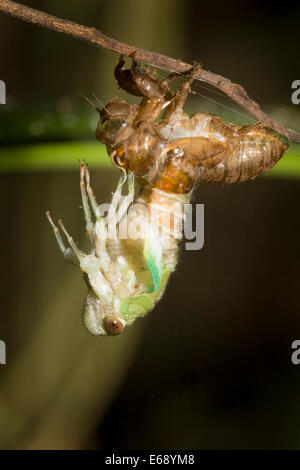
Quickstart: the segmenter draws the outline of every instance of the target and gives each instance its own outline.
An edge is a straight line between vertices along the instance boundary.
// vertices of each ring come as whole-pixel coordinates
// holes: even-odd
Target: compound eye
[[[106,125],[106,129],[111,132],[115,132],[119,131],[122,127],[126,125],[126,121],[123,119],[112,119],[108,121]]]
[[[104,318],[104,325],[106,332],[110,335],[116,335],[120,334],[123,330],[124,327],[123,326],[122,322],[115,317],[113,316],[108,316]]]

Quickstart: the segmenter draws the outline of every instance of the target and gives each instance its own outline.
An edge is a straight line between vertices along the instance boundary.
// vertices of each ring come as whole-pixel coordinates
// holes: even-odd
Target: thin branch
[[[128,45],[105,35],[99,30],[95,28],[80,25],[71,21],[58,18],[54,16],[9,0],[0,0],[0,10],[17,18],[60,32],[67,34],[75,38],[83,40],[94,46],[129,56],[132,52],[136,51],[140,60],[146,63],[169,71],[178,73],[185,72],[192,66],[184,62],[167,56]],[[261,110],[257,103],[250,99],[243,87],[222,76],[201,68],[196,78],[207,83],[208,83],[221,90],[251,114],[257,118],[263,126],[273,129],[291,141],[300,143],[300,134],[286,128]]]

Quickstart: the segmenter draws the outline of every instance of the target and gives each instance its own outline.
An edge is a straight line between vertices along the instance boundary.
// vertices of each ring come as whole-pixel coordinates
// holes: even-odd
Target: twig
[[[99,30],[95,28],[80,25],[71,21],[58,18],[54,16],[9,0],[0,0],[0,10],[17,18],[60,32],[67,34],[75,38],[83,40],[94,46],[129,56],[132,52],[136,51],[140,60],[146,63],[169,71],[178,73],[185,72],[190,69],[191,65],[184,62],[167,56],[128,45],[105,35]],[[286,128],[261,110],[257,103],[250,99],[243,87],[222,76],[201,68],[196,78],[208,83],[221,90],[251,114],[257,118],[263,126],[273,129],[291,141],[300,143],[300,134]]]

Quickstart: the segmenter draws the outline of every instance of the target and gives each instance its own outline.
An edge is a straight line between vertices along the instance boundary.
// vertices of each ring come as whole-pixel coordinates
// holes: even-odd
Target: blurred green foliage
[[[105,146],[96,141],[84,141],[82,142],[72,142],[50,143],[31,144],[22,146],[8,146],[0,149],[0,172],[46,170],[44,171],[53,170],[78,169],[78,160],[85,160],[94,167],[105,168],[111,168],[111,163],[106,151]],[[300,145],[292,144],[284,156],[272,170],[267,175],[289,178],[300,178]]]
[[[97,124],[98,114],[84,109],[75,111],[71,110],[67,111],[62,110],[53,112],[40,110],[27,112],[23,111],[10,111],[0,114],[0,141],[2,145],[0,149],[0,172],[31,171],[77,169],[79,160],[86,160],[91,166],[102,168],[111,168],[111,163],[108,157],[105,146],[101,144],[93,137]],[[289,149],[281,160],[268,174],[279,177],[300,178],[300,146],[292,143]],[[228,121],[238,122],[238,116],[226,111],[222,113],[222,117]],[[212,112],[217,113],[216,105],[207,106],[205,111],[203,104],[197,112]]]
[[[86,160],[89,164],[103,168],[107,167],[111,167],[111,163],[106,151],[105,146],[96,141],[86,141],[82,142],[52,143],[31,144],[17,147],[14,146],[0,149],[0,172],[13,171],[53,170],[78,169],[78,160]]]

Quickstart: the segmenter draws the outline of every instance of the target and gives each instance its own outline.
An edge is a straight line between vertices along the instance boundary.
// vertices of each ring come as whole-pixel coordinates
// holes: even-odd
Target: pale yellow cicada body
[[[85,302],[83,321],[88,331],[94,335],[116,335],[122,332],[124,327],[131,324],[137,317],[143,316],[152,309],[163,293],[170,273],[175,269],[177,257],[178,243],[176,237],[181,237],[181,224],[174,220],[172,234],[159,233],[161,225],[161,205],[163,196],[165,206],[169,211],[174,206],[174,215],[178,208],[178,203],[157,192],[159,211],[155,207],[151,218],[149,211],[154,200],[150,203],[144,199],[146,193],[135,200],[133,178],[131,174],[127,175],[129,191],[126,197],[121,197],[121,190],[125,179],[122,175],[112,199],[107,216],[102,216],[91,187],[89,172],[86,164],[82,162],[80,166],[80,182],[83,208],[87,231],[90,240],[91,250],[88,254],[79,249],[60,220],[59,225],[67,240],[70,247],[66,248],[58,228],[47,211],[47,217],[53,228],[59,246],[66,259],[79,266],[83,273],[89,290]],[[137,225],[143,227],[142,231],[136,229]],[[182,204],[186,201],[187,197],[182,197]]]

